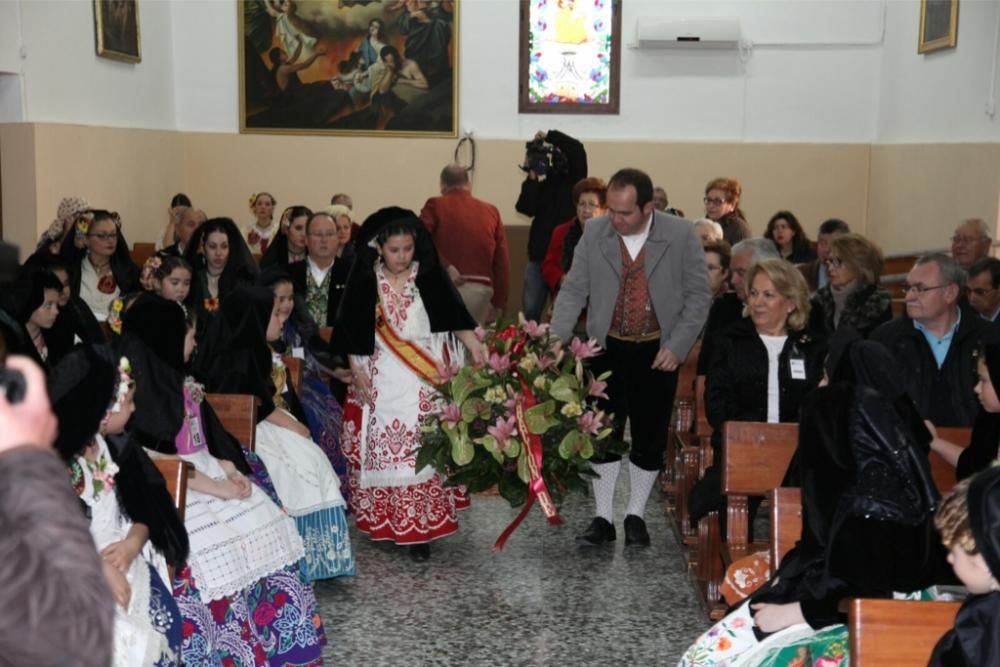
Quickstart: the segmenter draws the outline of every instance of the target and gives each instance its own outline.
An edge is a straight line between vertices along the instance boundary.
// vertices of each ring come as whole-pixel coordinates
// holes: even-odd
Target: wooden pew
[[[141,268],[149,257],[153,255],[156,252],[154,243],[147,243],[137,242],[133,244],[133,248],[130,254],[131,261],[137,266]]]
[[[679,534],[686,543],[693,545],[696,541],[696,531],[690,524],[688,508],[688,496],[692,487],[707,466],[705,462],[707,449],[709,464],[711,460],[711,427],[705,415],[705,376],[696,376],[694,387],[694,414],[693,433],[678,434],[674,437],[673,468],[673,476],[674,516]],[[693,564],[696,559],[693,557],[689,559],[689,565]]]
[[[773,577],[781,560],[796,543],[800,539],[802,526],[801,490],[797,488],[780,487],[771,490],[767,496],[770,506],[770,538],[769,542],[770,574]]]
[[[952,489],[957,482],[955,467],[946,461],[936,452],[931,451],[929,457],[932,477],[939,492],[943,495]],[[937,427],[938,437],[966,448],[971,442],[971,427]]]
[[[184,517],[188,479],[193,466],[179,457],[171,456],[158,456],[151,459],[166,481],[167,489],[174,501],[175,506],[182,521]]]
[[[287,369],[287,376],[286,380],[293,388],[296,394],[301,396],[301,389],[303,380],[304,368],[304,363],[302,359],[289,355],[285,355],[281,358]]]
[[[249,450],[253,451],[255,447],[255,432],[257,420],[257,410],[256,399],[253,395],[237,394],[214,394],[208,393],[205,397],[216,413],[224,428]]]
[[[320,327],[318,331],[320,338],[328,344],[329,344],[332,338],[333,327]]]
[[[922,667],[926,666],[933,648],[942,635],[953,626],[960,603],[941,601],[909,601],[881,599],[851,599],[848,608],[848,626],[850,641],[850,664],[854,667],[867,667],[875,665],[885,665]]]

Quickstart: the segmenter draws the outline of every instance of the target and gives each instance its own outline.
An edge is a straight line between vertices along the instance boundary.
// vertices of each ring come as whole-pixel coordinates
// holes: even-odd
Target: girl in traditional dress
[[[69,354],[53,371],[50,392],[61,430],[55,445],[69,465],[71,481],[90,517],[90,526],[96,547],[100,550],[105,578],[115,599],[113,666],[119,667],[182,665],[180,651],[182,634],[181,617],[170,590],[166,558],[148,541],[152,534],[158,536],[157,543],[171,556],[171,564],[177,565],[187,556],[187,536],[163,487],[159,496],[160,520],[151,521],[157,500],[131,491],[143,487],[141,463],[134,452],[113,454],[105,437],[121,433],[133,412],[133,388],[126,359],[117,366],[107,346],[89,346]]]
[[[273,353],[266,342],[280,335],[281,324],[274,309],[275,298],[270,289],[256,287],[237,290],[224,301],[218,315],[207,332],[196,361],[195,374],[211,392],[255,395],[259,402],[256,431],[256,451],[266,466],[282,504],[295,521],[304,540],[306,573],[310,581],[354,573],[354,567],[345,515],[346,504],[340,492],[338,479],[326,455],[311,439],[309,428],[289,413],[282,397],[286,385],[287,373],[280,356]]]
[[[306,257],[306,228],[307,222],[312,213],[308,207],[298,205],[290,207],[283,213],[278,234],[270,243],[267,250],[260,259],[260,268],[264,269],[276,265],[284,267],[296,262],[304,261]]]
[[[63,286],[54,274],[46,269],[32,267],[27,268],[22,278],[13,291],[16,304],[16,314],[19,322],[25,329],[33,345],[28,352],[44,369],[51,366],[48,362],[50,354],[45,333],[51,330],[58,317],[59,311],[59,296]]]
[[[282,326],[279,338],[267,341],[276,352],[304,359],[301,391],[297,397],[302,410],[304,423],[308,425],[313,441],[319,445],[330,461],[340,481],[340,488],[345,501],[349,501],[348,493],[347,462],[340,445],[343,409],[321,374],[323,367],[330,369],[334,365],[326,345],[318,336],[316,324],[310,319],[301,300],[296,301],[291,277],[278,267],[263,271],[260,284],[272,290],[275,296],[275,307]]]
[[[195,231],[185,252],[185,259],[195,272],[192,283],[189,303],[193,304],[198,324],[198,340],[201,341],[204,332],[225,298],[239,287],[252,285],[258,274],[258,268],[252,254],[235,223],[230,218],[214,218],[204,223]]]
[[[157,254],[150,257],[143,266],[141,277],[142,286],[147,290],[155,292],[166,299],[180,303],[187,303],[190,294],[193,275],[192,268],[184,258],[175,256]]]
[[[222,427],[204,396],[204,389],[184,374],[185,365],[194,348],[194,326],[177,304],[146,293],[125,314],[121,349],[133,359],[137,384],[138,408],[131,425],[135,439],[155,453],[180,456],[196,468],[189,478],[185,522],[191,538],[191,554],[186,568],[177,572],[174,591],[184,618],[184,665],[319,665],[325,637],[311,584],[305,580],[301,567],[304,545],[294,523],[274,500],[264,469],[253,470],[239,445]]]
[[[266,192],[251,194],[250,201],[250,209],[254,215],[256,221],[245,229],[246,237],[246,242],[252,253],[259,256],[266,252],[271,241],[278,231],[278,225],[274,225],[273,214],[276,203],[272,195]]]
[[[342,445],[350,467],[350,495],[358,529],[376,540],[389,540],[409,547],[411,557],[421,562],[429,557],[429,542],[457,531],[455,493],[443,487],[443,477],[430,468],[415,471],[415,452],[420,445],[421,419],[435,407],[438,365],[462,363],[465,351],[454,341],[457,336],[478,363],[482,358],[482,347],[472,331],[476,325],[441,265],[428,233],[412,211],[394,207],[380,210],[366,220],[359,235],[357,255],[337,316],[333,345],[337,352],[349,355],[354,380],[345,405]]]

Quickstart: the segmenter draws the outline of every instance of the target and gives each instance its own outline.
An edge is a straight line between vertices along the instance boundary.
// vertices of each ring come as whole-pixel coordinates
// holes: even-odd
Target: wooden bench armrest
[[[152,459],[154,464],[163,476],[168,490],[174,502],[175,507],[183,520],[186,503],[186,497],[188,481],[190,475],[194,469],[193,465],[176,456],[158,456]]]
[[[954,625],[955,618],[961,603],[941,601],[923,601],[855,598],[848,601],[848,625],[850,641],[850,660],[852,666],[887,665],[927,665],[931,653],[939,638]]]
[[[246,448],[253,451],[255,447],[255,438],[257,418],[257,400],[255,396],[244,394],[217,394],[209,393],[204,396],[217,415],[224,428]]]

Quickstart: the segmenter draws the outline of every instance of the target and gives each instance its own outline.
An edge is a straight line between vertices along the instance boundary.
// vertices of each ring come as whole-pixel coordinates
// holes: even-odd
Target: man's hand
[[[669,349],[664,347],[659,350],[652,365],[652,369],[669,372],[675,371],[680,366],[681,362],[675,354]]]
[[[0,439],[0,453],[26,444],[47,448],[52,446],[56,438],[58,427],[57,419],[52,412],[47,394],[44,375],[37,365],[25,356],[11,356],[6,359],[6,368],[18,371],[24,376],[26,388],[25,396],[20,403],[12,405],[6,401],[6,394],[0,393]]]

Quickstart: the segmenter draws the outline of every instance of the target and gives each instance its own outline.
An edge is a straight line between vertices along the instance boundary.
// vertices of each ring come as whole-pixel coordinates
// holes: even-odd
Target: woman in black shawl
[[[278,232],[268,245],[267,249],[260,261],[261,270],[274,266],[286,267],[295,262],[304,261],[306,257],[306,224],[312,212],[308,207],[297,205],[288,208],[283,214]]]
[[[50,369],[52,365],[49,360],[52,356],[45,335],[57,322],[59,311],[58,301],[62,288],[62,282],[50,271],[40,267],[26,266],[22,272],[20,279],[9,291],[11,313],[23,330],[31,344],[23,353],[29,356],[45,369]]]
[[[412,352],[430,364],[461,365],[466,351],[453,338],[458,338],[479,362],[483,352],[473,332],[475,323],[441,264],[428,232],[412,211],[394,207],[380,210],[364,221],[358,241],[356,255],[338,311],[333,340],[334,352],[349,355],[353,381],[344,409],[344,433],[341,443],[348,460],[350,493],[358,529],[375,539],[409,546],[411,557],[419,561],[429,558],[429,542],[457,532],[456,508],[469,501],[443,485],[443,478],[428,468],[418,472],[414,467],[414,453],[419,446],[421,420],[436,400],[436,373],[419,373],[400,359]]]
[[[117,213],[101,210],[93,210],[91,221],[78,223],[77,232],[83,235],[84,247],[78,248],[75,244],[63,243],[60,250],[60,256],[70,270],[70,287],[73,296],[80,297],[90,309],[97,321],[102,322],[108,320],[108,309],[115,298],[139,288],[139,268],[132,263],[127,242],[121,228],[121,221]]]
[[[256,452],[267,468],[281,503],[294,519],[306,543],[305,563],[307,576],[311,580],[354,574],[354,564],[346,522],[346,504],[340,491],[340,484],[329,460],[319,446],[313,441],[308,427],[293,416],[283,396],[287,380],[287,370],[281,360],[281,355],[273,353],[267,341],[279,339],[281,324],[274,307],[275,297],[271,290],[261,287],[239,288],[223,301],[219,312],[207,331],[195,365],[195,375],[211,393],[252,394],[258,401],[257,424],[255,430]]]
[[[191,535],[190,567],[178,573],[179,607],[193,634],[184,641],[184,664],[253,664],[270,651],[275,664],[311,664],[320,651],[317,630],[311,623],[315,602],[311,587],[300,577],[298,564],[303,552],[296,526],[269,495],[263,471],[253,475],[237,442],[224,431],[204,397],[204,389],[184,374],[185,364],[194,348],[194,326],[179,304],[147,292],[124,314],[121,346],[133,359],[137,387],[138,407],[131,424],[137,441],[157,453],[178,455],[195,467],[189,478],[185,520]],[[275,616],[263,610],[278,594],[294,607],[294,613]],[[283,647],[292,647],[284,660],[280,658]],[[277,641],[263,641],[271,634]],[[198,652],[208,650],[207,658]]]
[[[938,499],[927,461],[929,435],[911,401],[895,380],[898,374],[889,353],[877,343],[853,340],[842,348],[833,344],[829,385],[811,392],[803,400],[798,449],[788,478],[800,481],[802,492],[802,534],[796,546],[784,557],[774,577],[689,648],[680,665],[715,664],[711,661],[728,660],[732,664],[759,664],[783,650],[812,643],[817,652],[847,635],[837,605],[847,597],[888,597],[898,591],[916,591],[949,578],[942,551],[933,531],[932,518]]]
[[[188,556],[188,539],[160,474],[140,448],[121,435],[133,409],[133,393],[127,362],[117,363],[108,346],[86,346],[66,356],[51,374],[50,393],[54,411],[59,420],[59,435],[54,445],[67,464],[71,481],[90,520],[91,533],[102,556],[103,572],[116,599],[114,639],[116,659],[134,664],[179,664],[181,640],[181,616],[173,596],[166,564],[179,568]],[[157,548],[154,552],[144,547],[148,539]]]
[[[194,305],[198,323],[198,342],[202,341],[204,332],[223,300],[239,287],[252,285],[258,273],[258,267],[240,231],[230,218],[213,218],[201,225],[192,236],[184,256],[194,272],[189,299]]]

